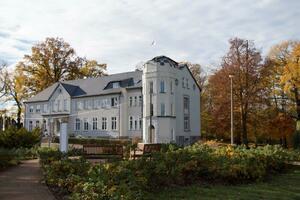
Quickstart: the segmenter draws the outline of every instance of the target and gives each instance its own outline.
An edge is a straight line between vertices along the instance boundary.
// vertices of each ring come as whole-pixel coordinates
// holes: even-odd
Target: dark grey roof
[[[64,81],[55,83],[49,87],[27,100],[27,102],[48,101],[54,91],[60,83],[64,87],[71,97],[81,97],[88,96],[101,95],[121,92],[122,88],[141,88],[142,86],[141,80],[142,80],[142,71],[132,71],[134,72],[129,72],[110,75],[97,78],[78,79],[76,80]],[[113,82],[117,82],[120,81],[120,88],[107,88],[108,85]]]

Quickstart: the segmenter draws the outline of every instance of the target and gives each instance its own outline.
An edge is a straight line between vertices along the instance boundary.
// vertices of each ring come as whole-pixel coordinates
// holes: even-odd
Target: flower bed
[[[201,181],[220,181],[228,183],[240,183],[261,180],[270,174],[279,172],[285,169],[287,162],[295,159],[295,154],[278,146],[269,146],[247,149],[243,147],[221,147],[217,149],[213,149],[205,145],[198,144],[182,149],[170,150],[163,153],[155,153],[151,159],[142,158],[137,160],[129,160],[93,166],[83,159],[77,160],[61,159],[64,157],[55,151],[42,152],[41,161],[45,174],[46,183],[52,187],[59,188],[60,192],[71,197],[73,199],[144,199],[147,193],[154,192],[163,187],[167,187],[175,185],[185,185]]]

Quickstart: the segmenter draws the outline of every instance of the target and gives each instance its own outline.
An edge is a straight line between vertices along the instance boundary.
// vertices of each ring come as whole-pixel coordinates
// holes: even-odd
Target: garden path
[[[42,173],[37,159],[31,160],[24,161],[19,165],[0,172],[0,199],[3,200],[55,200],[55,198],[48,189],[46,185],[41,182],[42,178]]]

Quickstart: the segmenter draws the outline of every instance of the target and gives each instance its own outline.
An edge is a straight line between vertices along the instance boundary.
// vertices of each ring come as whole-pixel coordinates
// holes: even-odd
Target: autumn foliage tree
[[[230,115],[230,82],[229,75],[233,75],[233,82],[234,104],[236,128],[235,132],[236,132],[235,142],[238,144],[244,143],[242,144],[248,145],[248,135],[249,117],[256,108],[259,102],[259,98],[262,92],[262,87],[260,84],[260,73],[263,67],[261,54],[255,47],[252,41],[236,38],[229,40],[230,46],[229,50],[223,58],[221,65],[221,69],[214,73],[209,80],[214,107],[213,111],[215,119],[217,121],[219,129],[225,131],[229,129]]]
[[[82,58],[76,55],[75,50],[66,42],[61,38],[46,38],[45,42],[41,42],[32,47],[31,55],[25,55],[24,58],[18,65],[24,72],[24,73],[27,78],[24,83],[29,90],[30,94],[34,94],[46,88],[56,82],[64,80],[70,80],[78,78],[95,77],[101,76],[105,75],[106,64],[100,64],[94,60],[87,60],[86,58]]]

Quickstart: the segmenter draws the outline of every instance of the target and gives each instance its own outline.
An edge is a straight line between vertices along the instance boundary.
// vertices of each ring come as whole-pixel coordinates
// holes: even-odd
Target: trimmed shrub
[[[30,148],[34,146],[40,142],[41,134],[40,129],[35,129],[31,132],[28,131],[24,128],[17,129],[16,127],[9,127],[9,128],[2,132],[0,132],[0,147],[5,148],[11,149],[12,148]]]

